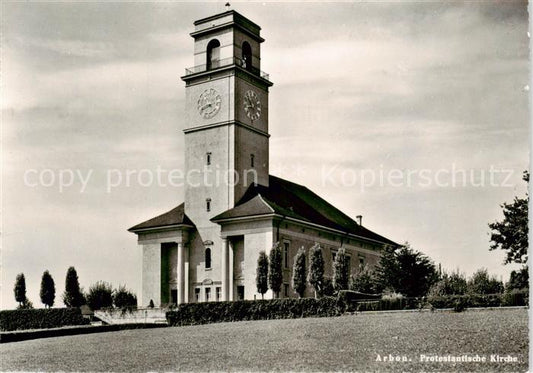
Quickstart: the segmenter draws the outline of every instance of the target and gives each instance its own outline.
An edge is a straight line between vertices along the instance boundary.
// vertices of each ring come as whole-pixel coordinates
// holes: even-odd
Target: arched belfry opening
[[[213,39],[208,43],[207,48],[207,54],[206,69],[208,70],[219,67],[220,55],[220,43],[217,39]]]
[[[252,52],[250,44],[248,42],[244,41],[242,45],[242,66],[247,69],[250,70],[252,66]]]

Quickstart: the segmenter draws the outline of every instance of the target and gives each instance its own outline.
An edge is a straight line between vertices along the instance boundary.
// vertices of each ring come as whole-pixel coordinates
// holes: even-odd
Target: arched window
[[[210,248],[206,248],[205,253],[205,268],[211,268],[211,250]]]
[[[213,39],[208,43],[207,48],[207,54],[206,69],[208,70],[219,67],[220,53],[220,43],[217,39]]]
[[[252,65],[252,52],[250,44],[248,42],[244,41],[242,45],[242,61],[243,67],[249,70],[251,69]]]

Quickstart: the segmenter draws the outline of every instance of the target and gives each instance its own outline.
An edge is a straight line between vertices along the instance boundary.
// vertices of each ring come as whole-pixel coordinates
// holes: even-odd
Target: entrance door
[[[237,286],[237,300],[244,300],[244,291],[245,287],[243,286]]]
[[[171,303],[175,304],[176,306],[177,304],[177,289],[172,289],[171,292]]]

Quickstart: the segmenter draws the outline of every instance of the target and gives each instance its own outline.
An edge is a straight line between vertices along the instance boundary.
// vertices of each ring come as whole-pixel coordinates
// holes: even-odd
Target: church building
[[[374,267],[384,246],[396,243],[363,227],[360,216],[354,220],[305,187],[269,174],[269,141],[268,94],[272,83],[267,74],[260,70],[261,27],[232,9],[194,22],[194,67],[187,69],[182,79],[185,83],[186,97],[185,120],[185,199],[183,203],[165,213],[132,227],[129,231],[135,233],[142,248],[142,288],[139,305],[147,306],[151,300],[158,306],[195,302],[260,299],[255,283],[258,254],[262,250],[268,254],[274,244],[279,243],[283,253],[283,284],[280,297],[297,297],[291,285],[291,274],[294,257],[301,246],[308,250],[318,242],[324,254],[326,275],[331,275],[331,267],[336,251],[343,246],[350,259],[351,272],[356,273],[363,265]],[[307,288],[307,295],[313,295],[312,288]],[[265,298],[274,297],[270,289]]]

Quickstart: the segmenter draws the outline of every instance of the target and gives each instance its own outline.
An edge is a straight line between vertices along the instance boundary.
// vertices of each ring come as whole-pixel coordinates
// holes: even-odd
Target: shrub
[[[155,306],[154,303],[152,299],[151,298],[148,306],[148,308],[152,308],[152,310]]]
[[[87,305],[93,310],[98,310],[104,308],[112,307],[113,303],[112,292],[113,294],[112,286],[108,283],[103,281],[99,281],[90,287],[86,297]]]
[[[370,270],[365,267],[355,275],[351,277],[349,289],[353,291],[371,294],[376,292],[374,273]]]
[[[125,309],[132,309],[137,307],[137,296],[128,290],[127,290],[125,286],[121,286],[114,291],[112,297],[114,306],[118,308]]]
[[[32,309],[10,310],[0,311],[0,330],[6,331],[30,329],[36,329],[62,327],[68,325],[80,325],[89,324],[88,320],[83,318],[80,309],[76,308],[53,308],[48,309]]]
[[[502,306],[528,306],[528,300],[529,294],[528,289],[516,290],[518,289],[512,289],[514,290],[507,291],[503,294],[502,299]]]
[[[318,299],[312,298],[293,299],[280,299],[249,301],[194,303],[180,305],[176,311],[171,311],[167,312],[167,319],[170,325],[176,326],[206,324],[220,322],[227,322],[251,320],[286,319],[291,318],[336,316],[342,314],[337,305],[337,299],[332,297],[326,297]]]

